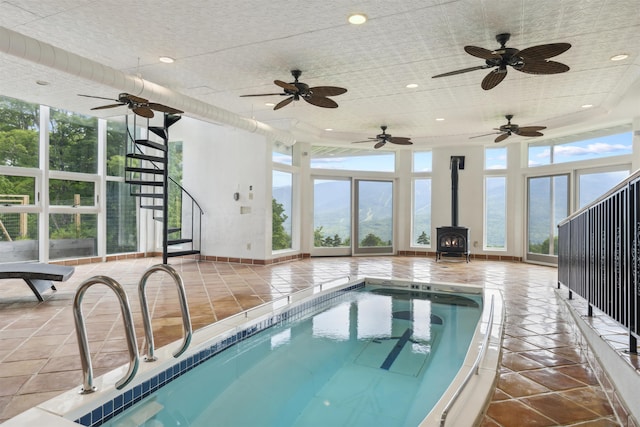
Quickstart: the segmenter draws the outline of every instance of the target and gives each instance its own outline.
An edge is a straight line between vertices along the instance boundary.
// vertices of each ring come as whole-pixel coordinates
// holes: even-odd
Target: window
[[[74,207],[83,206],[95,206],[95,183],[91,181],[80,181],[57,179],[49,179],[49,206],[70,206]]]
[[[485,176],[485,201],[484,224],[484,250],[506,250],[506,177],[502,176]]]
[[[290,249],[292,245],[292,173],[275,170],[272,173],[272,250],[277,250]]]
[[[311,168],[362,171],[387,172],[395,172],[395,153],[391,152],[377,152],[370,150],[340,149],[333,147],[325,147],[313,146],[311,156]]]
[[[617,133],[583,139],[577,141],[567,142],[546,142],[542,144],[533,144],[529,145],[528,160],[529,167],[588,160],[598,158],[623,155],[628,155],[632,153],[632,141],[633,137],[632,132],[620,132]]]
[[[584,172],[580,171],[578,174],[579,178],[578,205],[578,209],[592,202],[629,176],[629,169],[624,170],[595,172]]]
[[[14,99],[0,96],[0,165],[28,168],[38,168],[39,164],[38,159],[40,117],[39,110],[39,106]]]
[[[413,180],[413,211],[412,234],[412,245],[418,246],[431,247],[431,178],[417,178]]]
[[[555,263],[557,259],[550,260],[550,256],[557,257],[557,224],[569,214],[569,176],[564,174],[552,176],[532,177],[528,179],[527,188],[528,205],[527,220],[527,258],[530,260],[543,261]]]
[[[71,214],[59,213],[49,215],[50,229],[49,255],[51,259],[57,259],[83,257],[93,256],[97,254],[97,214],[89,214],[75,213]]]
[[[98,119],[52,108],[50,112],[50,131],[49,135],[50,169],[57,171],[75,172],[97,174],[98,134]]]
[[[293,160],[292,151],[292,147],[283,144],[278,142],[274,142],[272,150],[272,162],[288,165],[292,165],[292,158]]]
[[[498,148],[485,148],[485,170],[502,170],[507,169],[507,147],[500,147]]]
[[[413,152],[413,172],[432,172],[432,151],[422,151],[420,152]]]

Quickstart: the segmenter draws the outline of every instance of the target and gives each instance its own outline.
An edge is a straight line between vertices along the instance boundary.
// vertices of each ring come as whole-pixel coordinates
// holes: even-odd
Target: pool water
[[[292,321],[285,321],[229,348],[205,363],[174,380],[127,411],[107,422],[105,426],[190,426],[194,427],[287,426],[418,426],[445,391],[461,367],[482,312],[481,296],[463,294],[451,295],[395,289],[365,289],[347,293],[336,300],[334,305]]]

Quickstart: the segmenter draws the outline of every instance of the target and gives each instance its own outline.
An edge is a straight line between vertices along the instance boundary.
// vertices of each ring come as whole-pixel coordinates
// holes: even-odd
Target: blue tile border
[[[271,327],[285,322],[297,320],[333,303],[334,299],[365,286],[365,282],[363,281],[344,288],[324,294],[272,316],[222,340],[213,343],[208,347],[169,367],[155,376],[129,389],[98,407],[78,418],[73,422],[88,427],[97,427],[108,421],[167,384],[224,350],[254,335]]]

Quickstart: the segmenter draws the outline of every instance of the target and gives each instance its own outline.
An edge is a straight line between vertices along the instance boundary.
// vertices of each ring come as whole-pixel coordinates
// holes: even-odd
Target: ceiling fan
[[[480,135],[471,137],[471,138],[475,138],[489,135],[500,134],[493,142],[498,143],[509,137],[510,135],[515,134],[521,136],[530,137],[534,137],[543,136],[543,134],[538,131],[546,129],[546,126],[533,126],[521,127],[516,124],[512,124],[511,121],[514,115],[506,115],[505,117],[507,120],[507,124],[503,125],[498,128],[494,128],[499,132],[494,132],[487,134]]]
[[[185,112],[171,107],[156,103],[150,102],[146,99],[126,93],[120,93],[118,99],[114,99],[96,96],[79,94],[79,96],[115,101],[117,103],[91,108],[91,110],[98,110],[112,108],[126,105],[136,114],[146,118],[153,118],[154,114],[153,110],[171,114],[181,114]]]
[[[256,94],[242,95],[240,97],[268,96],[279,95],[288,97],[274,106],[275,111],[287,105],[293,101],[297,101],[302,98],[307,102],[318,107],[329,108],[337,108],[339,104],[327,97],[340,95],[348,91],[347,89],[333,86],[325,86],[309,87],[307,84],[297,81],[302,72],[299,70],[292,70],[291,73],[295,81],[290,83],[279,80],[273,81],[276,85],[282,88],[285,92],[279,93]]]
[[[361,143],[368,142],[377,141],[373,148],[377,149],[380,148],[388,142],[395,144],[402,145],[411,145],[414,143],[410,141],[410,138],[404,137],[394,137],[390,134],[386,133],[387,125],[381,125],[382,133],[377,135],[373,138],[368,138],[367,140],[359,141],[355,141],[352,143]]]
[[[496,40],[501,46],[496,50],[489,50],[474,46],[465,46],[464,50],[471,55],[485,60],[485,64],[478,66],[453,71],[433,76],[433,78],[445,77],[477,70],[496,67],[483,79],[481,86],[485,91],[494,88],[506,77],[508,65],[519,71],[531,74],[555,74],[565,72],[570,69],[567,65],[547,59],[562,54],[572,46],[568,43],[554,43],[534,46],[521,50],[504,46],[510,38],[509,32],[496,35]]]

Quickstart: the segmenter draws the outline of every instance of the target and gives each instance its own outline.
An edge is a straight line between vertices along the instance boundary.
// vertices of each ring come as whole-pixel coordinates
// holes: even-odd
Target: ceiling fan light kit
[[[503,141],[513,134],[528,137],[538,137],[543,135],[540,131],[547,128],[544,126],[534,126],[520,127],[519,125],[510,123],[513,115],[509,114],[504,117],[508,120],[506,124],[494,129],[499,132],[494,132],[486,134],[470,137],[475,138],[498,134],[499,136],[495,138],[494,142],[498,143]]]
[[[387,126],[382,124],[381,129],[382,133],[375,136],[377,137],[371,137],[366,140],[360,141],[355,141],[351,143],[363,143],[377,141],[374,145],[374,149],[378,149],[382,147],[387,143],[391,143],[399,145],[411,145],[414,143],[410,141],[410,138],[404,137],[394,137],[390,134],[386,133]]]
[[[150,102],[146,99],[127,93],[120,93],[117,99],[88,95],[79,94],[79,96],[107,100],[117,102],[114,104],[110,104],[102,106],[91,108],[91,110],[96,110],[107,109],[126,105],[136,114],[145,118],[154,118],[154,110],[170,114],[181,114],[185,112],[175,108],[152,102]]]

